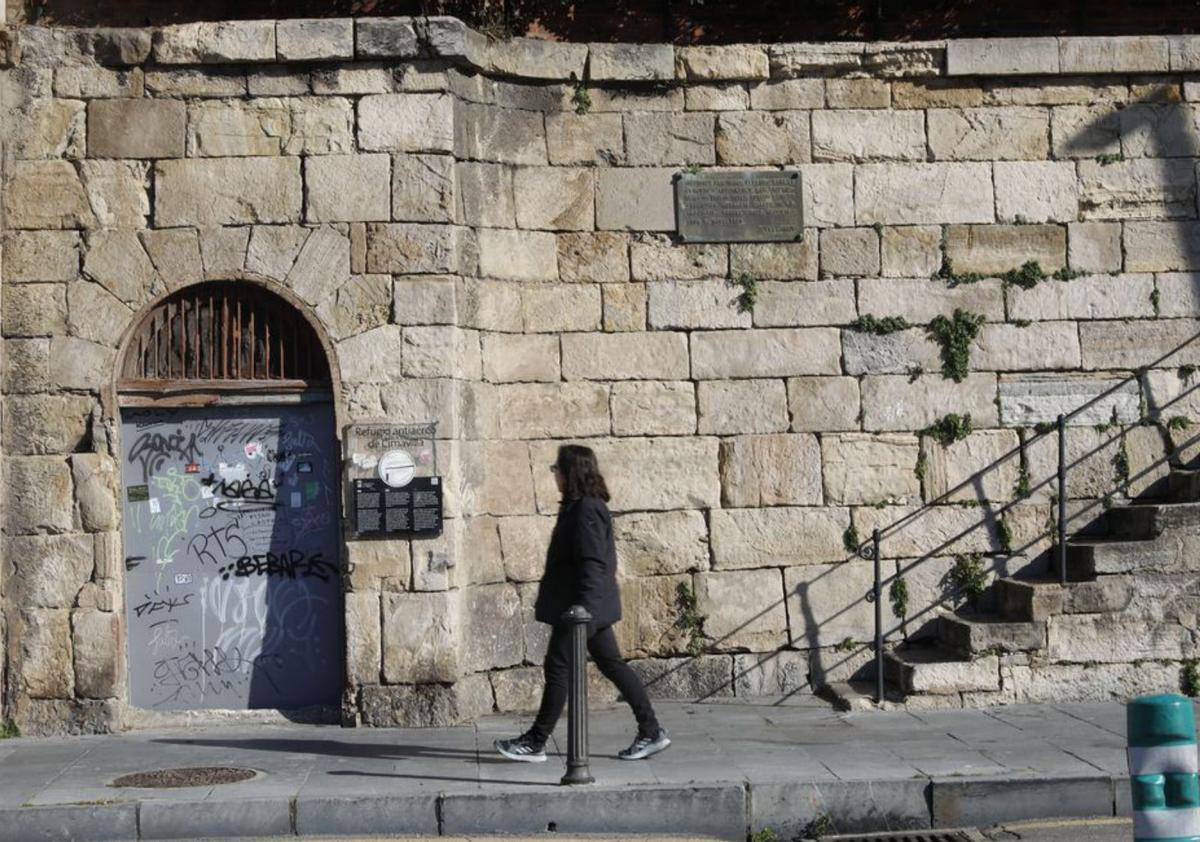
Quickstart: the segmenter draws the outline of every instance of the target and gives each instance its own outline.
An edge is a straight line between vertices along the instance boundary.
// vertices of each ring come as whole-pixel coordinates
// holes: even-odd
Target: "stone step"
[[[1153,539],[1169,530],[1200,531],[1200,502],[1174,502],[1168,503],[1133,504],[1114,507],[1105,514],[1110,537],[1122,539]]]
[[[1043,622],[1049,617],[1063,612],[1065,594],[1062,586],[1057,579],[1042,579],[1034,580],[1007,578],[997,580],[995,587],[998,611],[1002,617],[1009,621],[1022,622]]]
[[[1091,580],[1097,576],[1130,573],[1141,571],[1170,571],[1178,569],[1177,557],[1178,549],[1176,542],[1157,540],[1073,539],[1067,543],[1067,580],[1074,582]],[[1053,574],[1059,573],[1056,553],[1052,563]]]
[[[1046,644],[1046,622],[1010,622],[996,616],[978,614],[972,615],[948,614],[940,616],[938,624],[938,638],[947,649],[964,657],[970,657],[983,654],[1010,653],[1043,649]]]
[[[906,694],[948,695],[964,692],[996,691],[1000,689],[998,656],[994,654],[967,659],[940,645],[926,646],[906,645],[885,653],[884,664],[885,681],[892,687]]]
[[[1171,469],[1168,478],[1168,499],[1177,502],[1191,502],[1200,501],[1200,469],[1193,469],[1176,467]]]

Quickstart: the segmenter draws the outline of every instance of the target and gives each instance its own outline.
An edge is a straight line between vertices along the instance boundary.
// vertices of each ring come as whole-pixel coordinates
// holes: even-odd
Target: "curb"
[[[1128,815],[1128,778],[1097,776],[916,777],[905,779],[814,781],[641,786],[632,788],[562,787],[489,793],[447,793],[413,796],[279,798],[214,801],[162,801],[29,807],[0,809],[0,824],[6,837],[34,842],[104,842],[283,835],[304,837],[372,834],[427,835],[586,833],[666,833],[712,837],[739,842],[768,826],[787,839],[824,817],[838,834],[970,826],[985,827],[1018,820]]]

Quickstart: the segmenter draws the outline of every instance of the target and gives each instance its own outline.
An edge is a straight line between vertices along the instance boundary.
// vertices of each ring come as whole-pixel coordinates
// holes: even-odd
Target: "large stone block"
[[[549,162],[558,165],[594,165],[600,163],[615,163],[624,159],[624,139],[622,117],[618,114],[580,114],[566,112],[546,115],[546,136]]]
[[[857,166],[853,183],[855,216],[858,224],[870,225],[876,223],[887,225],[991,222],[994,218],[994,196],[990,165],[982,163],[899,163],[895,164],[865,164]]]
[[[246,270],[280,280],[287,277],[300,251],[311,232],[308,228],[297,226],[254,226],[250,231],[249,242],[244,244],[244,265]],[[235,271],[241,268],[240,264],[235,264]]]
[[[672,180],[675,170],[668,168],[605,168],[598,171],[596,202],[596,228],[607,230],[669,231],[675,230],[674,194]]]
[[[688,339],[685,333],[665,332],[648,333],[602,334],[578,334],[562,336],[563,373],[564,379],[625,380],[683,380],[689,378]]]
[[[500,383],[538,381],[553,382],[560,380],[559,352],[559,337],[548,335],[519,335],[486,333],[482,337],[482,352],[484,376],[488,381]]]
[[[933,79],[897,80],[892,83],[892,98],[894,107],[903,109],[946,108],[964,108],[982,105],[985,100],[985,90],[979,85],[970,80],[965,82],[956,79],[932,78]]]
[[[9,168],[5,194],[6,224],[9,229],[84,228],[94,225],[96,221],[78,174],[71,162],[58,160],[42,161],[16,161]]]
[[[1192,318],[1200,316],[1200,275],[1193,273],[1166,273],[1156,276],[1156,287],[1158,294],[1157,314],[1162,317],[1177,317]]]
[[[682,585],[691,588],[691,575],[640,577],[623,582],[621,595],[623,621],[616,627],[619,635],[618,643],[625,658],[687,654],[691,633],[680,621],[681,609],[678,589]]]
[[[736,649],[747,649],[751,651],[771,651],[786,644],[788,627],[782,573],[776,569],[726,572],[703,572],[696,575],[696,590],[697,610],[704,618],[704,633],[711,641],[709,650],[726,651]]]
[[[1127,157],[1147,157],[1160,158],[1200,155],[1200,135],[1197,131],[1193,109],[1191,104],[1134,104],[1121,111],[1120,118],[1122,152]]]
[[[451,592],[429,592],[425,593],[384,593],[383,598],[383,618],[382,635],[384,680],[390,683],[452,682],[458,677],[459,666],[456,650],[459,633],[458,594]]]
[[[527,332],[555,332],[593,331],[601,329],[602,317],[601,289],[594,285],[562,284],[532,284],[521,289],[522,324]]]
[[[1123,237],[1126,272],[1163,272],[1200,270],[1200,223],[1188,222],[1146,222],[1125,222]]]
[[[698,429],[700,433],[724,435],[781,432],[787,430],[789,425],[786,391],[783,380],[739,380],[735,381],[704,381],[697,384],[698,414]]]
[[[18,648],[20,659],[16,672],[25,694],[32,698],[67,699],[74,695],[74,674],[71,645],[72,636],[68,610],[35,609],[20,611],[21,629]]]
[[[309,222],[386,221],[392,217],[389,191],[390,159],[387,154],[366,154],[362,155],[326,155],[306,157],[304,167],[304,174],[307,193],[306,218]],[[450,221],[443,218],[418,217],[419,221]],[[405,179],[406,186],[411,184],[411,180]]]
[[[303,61],[323,61],[353,58],[355,49],[354,21],[348,18],[331,20],[305,19],[279,20],[276,24],[276,47],[278,58],[284,62]]]
[[[153,48],[155,61],[162,64],[205,64],[228,62],[268,62],[276,60],[275,23],[269,20],[232,21],[192,23],[165,27],[154,32]]]
[[[734,111],[720,114],[717,122],[715,139],[717,159],[724,166],[754,166],[805,163],[812,159],[813,152],[809,134],[809,112],[785,112]]]
[[[54,336],[50,344],[50,370],[52,383],[61,388],[95,393],[103,390],[113,374],[115,352],[114,348],[74,337]]]
[[[738,291],[725,281],[659,281],[648,284],[648,324],[653,329],[676,328],[747,328],[751,326],[751,313],[738,311],[737,303]]]
[[[587,382],[568,383],[516,384],[501,386],[498,390],[500,405],[499,419],[501,434],[505,439],[523,439],[543,437],[572,437],[606,435],[610,430],[608,386]]]
[[[835,505],[877,504],[883,502],[904,504],[919,498],[921,489],[915,470],[918,458],[918,443],[915,436],[891,434],[881,435],[848,433],[821,437],[821,452],[824,471],[825,502]]]
[[[519,582],[539,582],[544,572],[547,550],[556,518],[550,516],[525,515],[497,519],[505,575],[509,580]]]
[[[482,229],[478,232],[479,264],[479,275],[505,280],[532,281],[558,280],[557,241],[552,233],[540,231],[519,231],[499,229]]]
[[[874,605],[866,600],[873,587],[872,563],[855,560],[836,565],[818,564],[786,568],[783,572],[788,611],[791,618],[791,645],[811,650],[839,645],[848,639],[854,641],[870,639],[874,620]]]
[[[516,665],[523,661],[525,654],[519,596],[516,588],[508,583],[464,589],[462,600],[463,626],[459,657],[464,670],[470,672]]]
[[[840,373],[841,352],[838,330],[830,328],[804,329],[762,329],[739,331],[696,332],[691,334],[692,376],[697,379],[776,377]]]
[[[843,545],[843,533],[850,524],[850,514],[845,508],[785,507],[715,510],[711,512],[711,537],[713,568],[718,570],[812,564],[842,560],[847,553]]]
[[[632,276],[634,280],[694,280],[724,276],[727,270],[728,260],[726,247],[718,244],[701,244],[683,245],[675,244],[664,235],[637,237],[630,247],[630,261]]]
[[[65,534],[49,535],[10,536],[5,541],[6,554],[13,571],[9,586],[21,605],[30,608],[72,608],[80,591],[93,575],[93,541],[91,535]]]
[[[1189,630],[1183,625],[1140,618],[1106,614],[1082,614],[1051,617],[1048,624],[1048,655],[1055,662],[1074,662],[1115,663],[1133,660],[1177,660],[1194,657],[1196,648]],[[1113,641],[1121,641],[1120,646],[1114,646]]]
[[[718,474],[717,439],[708,437],[662,437],[658,438],[608,438],[584,440],[583,444],[595,450],[612,496],[610,507],[614,512],[712,508],[718,505],[720,490]],[[557,511],[560,497],[551,472],[543,469],[534,472],[539,510],[545,512]],[[546,442],[530,446],[534,465],[548,465],[554,462],[559,442]],[[657,483],[645,483],[645,476],[657,476]]]
[[[1200,347],[1191,341],[1197,331],[1197,324],[1191,319],[1083,322],[1079,326],[1084,369],[1129,369],[1147,366],[1176,349],[1181,349],[1161,365],[1177,366],[1200,363]]]
[[[771,111],[778,110],[819,109],[825,106],[825,86],[821,78],[800,78],[758,83],[750,88],[750,104],[752,109]]]
[[[821,468],[821,451],[815,436],[802,434],[738,436],[721,441],[720,462],[723,506],[738,508],[784,505],[820,505],[822,501]]]
[[[403,347],[403,373],[410,377],[455,377],[471,380],[480,380],[482,372],[478,335],[475,331],[463,329],[456,326],[413,326],[404,328]],[[392,367],[393,377],[395,372],[393,360]]]
[[[1196,176],[1194,162],[1189,160],[1135,158],[1104,165],[1091,161],[1078,161],[1081,216],[1085,219],[1111,219],[1115,220],[1181,218],[1192,216],[1196,205]]]
[[[428,684],[385,686],[366,685],[362,689],[361,709],[364,725],[376,727],[409,728],[444,728],[471,722],[491,710],[484,705],[484,690],[490,696],[486,676],[468,676],[451,685],[439,684]]]
[[[867,376],[862,379],[863,429],[884,431],[924,429],[948,412],[971,415],[975,427],[983,428],[997,425],[998,415],[994,401],[996,396],[996,378],[993,374],[972,373],[961,384],[928,374],[911,383],[906,376]]]
[[[198,234],[195,229],[166,229],[141,232],[141,239],[144,247],[160,277],[168,286],[173,287],[203,279],[204,274]]]
[[[715,163],[714,138],[714,115],[707,113],[685,113],[681,114],[627,114],[624,121],[628,163],[637,166],[651,166],[697,164],[711,164]]]
[[[952,76],[969,75],[1006,75],[1039,74],[1056,75],[1059,71],[1059,56],[1058,39],[1051,37],[1017,39],[987,38],[953,39],[947,43],[947,74]]]
[[[447,93],[434,94],[391,94],[363,97],[358,103],[358,140],[360,148],[367,150],[411,152],[453,152],[455,126],[453,100]]]
[[[140,240],[133,231],[110,231],[95,232],[89,239],[87,254],[82,271],[126,304],[139,304],[149,297],[156,275],[156,271]]]
[[[6,461],[6,476],[7,494],[4,514],[5,532],[9,535],[70,532],[74,526],[73,491],[70,470],[65,457],[49,456],[9,457]]]
[[[816,229],[807,229],[801,242],[781,243],[758,243],[732,244],[730,250],[730,272],[735,277],[744,272],[758,279],[805,280],[815,280],[818,275],[818,241]]]
[[[49,339],[9,339],[6,344],[6,352],[3,362],[3,392],[7,395],[42,392],[49,390]]]
[[[401,17],[361,18],[355,21],[355,35],[357,57],[374,58],[412,58],[419,55],[419,43],[416,31],[416,19]]]
[[[10,231],[3,237],[4,279],[5,283],[15,283],[37,281],[71,281],[77,277],[80,265],[80,234],[73,231]]]
[[[684,47],[676,50],[676,74],[678,78],[693,80],[759,80],[769,78],[769,64],[766,51],[762,47],[747,45],[717,46]]]
[[[1148,318],[1154,315],[1151,299],[1155,286],[1153,275],[1109,275],[1105,274],[1075,278],[1068,282],[1046,281],[1028,290],[1014,289],[1009,296],[1009,315],[1015,319],[1061,319],[1080,320],[1134,318]]]
[[[501,108],[488,105],[459,102],[454,109],[454,139],[453,150],[457,158],[527,165],[545,165],[548,161],[544,121],[541,112]]]
[[[517,225],[522,228],[550,230],[591,230],[594,226],[594,209],[595,197],[594,176],[591,169],[558,167],[517,168],[513,177],[513,184]]]
[[[373,223],[367,225],[367,268],[369,272],[405,274],[426,273],[458,273],[461,268],[470,268],[473,245],[468,232],[456,227],[445,225],[403,223],[383,224]]]
[[[1117,378],[1064,374],[1032,374],[1003,377],[999,384],[1001,421],[1006,426],[1027,427],[1054,422],[1059,414],[1068,414],[1091,402],[1089,407],[1069,420],[1072,425],[1088,426],[1109,423],[1114,415],[1123,423],[1135,423],[1139,416],[1139,393],[1136,382],[1131,381],[1117,388],[1121,382]]]
[[[303,197],[299,157],[272,157],[160,161],[155,166],[155,213],[157,224],[164,226],[190,225],[227,225],[243,223],[279,223],[299,220]]]
[[[610,232],[594,232],[561,234],[558,238],[558,261],[560,277],[564,281],[601,283],[629,281],[630,271],[628,252],[629,246],[627,235]]]
[[[885,334],[877,334],[854,330],[842,331],[843,363],[845,372],[851,375],[874,374],[907,374],[913,376],[920,372],[937,368],[939,364],[939,349],[923,330],[913,329]]]
[[[291,132],[290,114],[285,101],[278,99],[258,99],[250,101],[200,101],[190,106],[188,116],[187,149],[188,157],[200,157],[278,155],[282,152],[284,141]],[[161,155],[157,157],[178,157],[178,155]]]
[[[1168,39],[1160,36],[1108,36],[1104,37],[1068,37],[1059,39],[1060,72],[1085,74],[1098,73],[1142,73],[1165,72],[1170,68],[1168,45]]]
[[[464,442],[462,446],[462,486],[458,492],[464,512],[477,515],[484,514],[504,515],[527,514],[534,511],[534,494],[529,452],[523,445],[494,441],[482,442]],[[541,464],[552,464],[552,456]]]
[[[112,698],[118,695],[124,684],[121,673],[121,654],[119,644],[122,636],[120,614],[91,610],[79,610],[72,613],[71,626],[74,657],[74,679],[75,691],[78,697],[96,699]]]
[[[882,274],[889,277],[925,278],[936,272],[942,264],[942,229],[937,226],[906,226],[884,228],[881,237],[881,250]]]
[[[1049,114],[1043,109],[1009,107],[954,110],[944,109],[932,109],[928,111],[929,148],[934,158],[941,160],[1042,160],[1049,154]]]
[[[1112,104],[1055,107],[1051,111],[1051,129],[1053,141],[1053,151],[1056,158],[1089,158],[1100,155],[1121,155],[1121,134],[1120,114]]]
[[[347,679],[356,684],[378,684],[382,679],[382,630],[384,626],[381,617],[381,594],[375,591],[347,592],[345,598],[347,645]]]
[[[112,99],[91,101],[88,105],[88,152],[91,157],[142,159],[183,157],[184,152],[186,109],[182,102],[169,99]],[[131,131],[130,126],[137,126],[137,131]]]
[[[731,660],[728,655],[703,655],[695,657],[664,659],[650,659],[634,661],[630,665],[643,681],[651,699],[710,700],[714,697],[732,696]]]
[[[857,314],[854,291],[855,283],[850,278],[809,283],[777,282],[761,282],[758,286],[759,299],[754,311],[754,326],[759,327],[796,327],[845,324],[853,320]]]
[[[879,278],[863,278],[858,281],[860,311],[880,317],[898,315],[915,324],[926,323],[939,315],[950,316],[957,309],[982,315],[989,320],[1001,321],[1004,317],[1004,292],[1002,284],[997,280],[986,280],[952,287],[925,279]],[[1013,292],[1012,299],[1016,298],[1019,293]],[[1038,318],[1052,318],[1040,314]]]
[[[11,142],[15,157],[29,159],[82,158],[85,154],[85,142],[86,122],[83,102],[78,101],[37,97],[26,105]]]
[[[116,531],[120,525],[120,492],[121,486],[119,468],[112,458],[103,453],[75,453],[70,458],[76,498],[83,528],[90,532]]]
[[[286,285],[304,302],[314,306],[334,293],[350,279],[350,239],[333,227],[323,226],[311,230],[285,280]]]
[[[516,220],[513,190],[513,168],[505,165],[473,162],[458,162],[456,166],[462,201],[464,222],[469,225],[488,227],[512,228],[516,226]],[[399,180],[396,189],[402,189]]]
[[[853,110],[815,111],[812,117],[813,159],[822,161],[924,160],[926,153],[925,122],[923,113],[915,111]]]
[[[978,552],[983,553],[998,553],[1001,549],[996,527],[997,517],[995,512],[971,506],[935,506],[924,509],[920,517],[912,517],[901,528],[887,532],[886,552],[895,558],[924,558],[928,556]],[[869,536],[875,528],[883,529],[913,514],[919,507],[862,507],[854,509],[853,517],[855,526],[860,536]]]
[[[612,400],[613,434],[618,435],[689,435],[696,432],[697,416],[695,390],[691,382],[639,382],[613,383]]]
[[[1076,325],[1070,322],[1038,322],[1030,325],[998,324],[985,324],[970,347],[972,369],[980,371],[1029,371],[1078,368],[1081,360],[1080,343]]]
[[[995,275],[1019,268],[1029,261],[1035,261],[1044,271],[1053,271],[1066,266],[1066,229],[1056,225],[989,225],[985,226],[950,226],[946,233],[946,255],[957,272],[973,272]]]
[[[67,329],[67,304],[64,284],[22,284],[5,292],[2,324],[5,338],[47,336],[60,334]]]
[[[382,325],[375,328],[356,334],[339,342],[336,347],[342,378],[344,382],[389,383],[395,376],[396,360],[402,359],[403,345],[401,328],[395,325]]]
[[[1121,223],[1079,222],[1068,225],[1068,264],[1075,270],[1089,272],[1119,272],[1124,264],[1121,244],[1122,230]]]
[[[609,332],[643,332],[647,326],[647,296],[644,284],[607,285],[603,291],[604,315],[604,329]]]
[[[665,512],[630,512],[614,518],[614,532],[620,568],[626,576],[659,576],[707,569],[709,565],[708,527],[702,511],[669,511]]]
[[[880,236],[873,228],[833,228],[822,230],[820,237],[821,270],[824,275],[843,275],[862,276],[877,275],[880,270]]]
[[[787,380],[789,399],[789,409],[792,419],[792,430],[799,432],[822,432],[859,429],[860,400],[858,379],[853,377],[798,377]]]
[[[926,496],[931,499],[944,497],[953,489],[959,489],[945,499],[949,502],[978,501],[1005,501],[1013,498],[1018,476],[1020,458],[1015,453],[1019,443],[1016,432],[1004,430],[979,430],[960,441],[945,446],[926,437],[924,448],[927,464],[925,475]],[[999,464],[994,464],[1010,453],[1015,454]]]
[[[612,44],[594,43],[589,45],[589,77],[596,81],[667,81],[675,79],[674,50],[668,44]]]
[[[163,97],[231,97],[246,96],[248,89],[246,72],[240,68],[195,67],[191,68],[174,68],[151,71],[145,74],[146,90]]]
[[[865,49],[861,43],[845,42],[825,43],[778,44],[769,46],[770,68],[772,78],[790,79],[811,76],[839,75],[863,68]]]
[[[741,112],[749,107],[749,96],[745,87],[739,84],[720,84],[690,86],[685,91],[685,106],[687,111],[716,111]]]
[[[1071,162],[1044,161],[998,161],[993,165],[998,219],[1003,222],[1072,222],[1077,219],[1081,200],[1077,186],[1075,168]]]

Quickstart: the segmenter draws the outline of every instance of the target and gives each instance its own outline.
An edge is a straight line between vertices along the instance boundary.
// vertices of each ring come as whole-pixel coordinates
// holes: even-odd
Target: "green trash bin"
[[[1134,835],[1136,842],[1200,842],[1200,789],[1195,724],[1191,699],[1175,694],[1161,694],[1136,698],[1127,704],[1128,759],[1134,819]]]

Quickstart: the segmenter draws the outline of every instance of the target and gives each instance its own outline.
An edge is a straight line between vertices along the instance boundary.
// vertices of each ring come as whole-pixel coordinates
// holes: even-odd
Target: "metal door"
[[[122,414],[124,524],[130,699],[135,706],[158,709],[253,708],[292,709],[339,702],[343,683],[343,603],[339,556],[337,457],[332,411],[327,404],[124,410]]]

